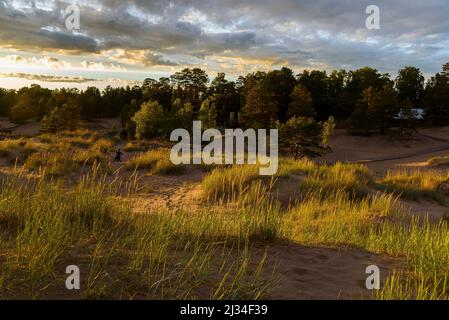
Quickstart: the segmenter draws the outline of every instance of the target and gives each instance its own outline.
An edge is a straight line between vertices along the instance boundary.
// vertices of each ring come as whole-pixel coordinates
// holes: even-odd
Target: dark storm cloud
[[[26,50],[64,51],[69,54],[101,53],[107,50],[121,49],[126,51],[143,50],[146,54],[135,61],[147,65],[177,65],[170,55],[181,55],[207,61],[209,56],[266,60],[272,63],[288,63],[293,66],[331,68],[349,67],[354,68],[369,64],[386,72],[393,72],[404,65],[413,64],[430,73],[438,71],[442,63],[449,59],[449,5],[447,0],[429,0],[413,4],[407,0],[379,0],[371,1],[337,0],[249,0],[245,1],[229,0],[154,0],[150,1],[138,0],[124,1],[114,0],[80,1],[81,13],[81,29],[79,33],[68,32],[65,28],[63,12],[68,3],[64,1],[35,1],[35,5],[25,9],[14,6],[12,2],[2,0],[0,4],[0,43],[5,47]],[[367,30],[365,26],[365,8],[371,4],[379,5],[381,12],[381,30]]]

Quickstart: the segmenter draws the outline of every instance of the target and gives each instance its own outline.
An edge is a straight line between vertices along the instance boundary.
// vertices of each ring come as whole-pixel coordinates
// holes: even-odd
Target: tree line
[[[183,127],[190,128],[192,119],[201,119],[204,127],[231,127],[235,126],[257,128],[284,127],[286,132],[301,124],[322,132],[325,126],[334,126],[333,118],[344,124],[354,134],[390,133],[407,134],[413,131],[416,125],[416,109],[424,109],[422,125],[435,126],[449,125],[449,62],[441,71],[426,81],[420,69],[412,66],[402,68],[395,79],[368,66],[353,71],[337,70],[330,72],[316,70],[306,71],[296,75],[288,68],[266,72],[256,72],[241,76],[235,81],[227,80],[224,73],[220,73],[211,81],[204,70],[187,68],[166,78],[146,79],[141,86],[118,88],[108,87],[102,91],[92,86],[82,91],[76,89],[60,89],[52,90],[33,85],[16,90],[0,89],[0,116],[9,117],[15,124],[34,119],[42,121],[44,131],[52,132],[76,126],[77,120],[120,116],[123,124],[122,136],[129,138],[146,138],[166,136],[175,128]],[[332,119],[333,125],[325,122]],[[292,128],[285,128],[288,123]]]

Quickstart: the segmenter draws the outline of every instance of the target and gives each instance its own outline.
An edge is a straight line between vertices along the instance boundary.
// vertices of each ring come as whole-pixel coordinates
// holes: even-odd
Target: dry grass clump
[[[316,170],[319,166],[313,161],[309,159],[305,158],[301,159],[287,158],[279,158],[279,169],[277,175],[282,177],[283,176],[287,176],[293,174],[307,174],[312,172]]]
[[[28,155],[32,153],[45,148],[45,145],[34,141],[23,138],[19,138],[17,139],[8,139],[0,141],[0,157],[6,157],[11,156],[12,152],[16,152],[26,157]]]
[[[444,184],[449,183],[449,173],[443,173],[439,171],[402,170],[400,171],[389,171],[385,177],[381,182],[380,188],[388,192],[392,192],[400,194],[407,199],[416,200],[423,197],[435,200],[443,204],[447,201],[444,196],[440,191],[440,187]]]
[[[90,150],[96,151],[102,153],[110,153],[114,151],[115,149],[114,143],[111,140],[107,139],[100,139],[96,141],[95,141],[91,147],[90,146]]]
[[[55,144],[67,144],[73,147],[86,148],[92,147],[96,141],[100,139],[100,137],[98,133],[91,131],[87,129],[78,129],[76,130],[59,132],[55,134],[42,134],[37,137],[41,142],[54,145]]]
[[[317,167],[313,170],[311,170],[300,186],[303,193],[318,192],[325,197],[332,195],[340,191],[344,191],[352,197],[357,198],[363,198],[368,194],[369,184],[374,180],[374,176],[365,165],[359,164],[348,164],[336,163],[335,165],[329,166],[322,165]]]
[[[149,170],[151,174],[159,174],[164,175],[177,174],[181,174],[185,171],[185,167],[181,165],[176,165],[171,162],[170,158],[169,149],[159,149],[157,150],[151,150],[145,153],[136,156],[132,158],[125,162],[125,168],[132,171],[136,170]]]
[[[109,167],[108,157],[103,153],[94,149],[82,150],[84,149],[71,149],[64,145],[60,145],[60,148],[52,151],[45,151],[33,153],[27,157],[24,164],[24,168],[31,170],[35,170],[39,169],[43,174],[59,176],[68,173],[76,171],[85,166],[91,166],[95,164],[102,164],[105,169]]]
[[[148,144],[142,141],[130,141],[124,146],[123,150],[126,152],[142,152],[148,150]]]
[[[22,147],[26,144],[26,140],[24,139],[6,139],[8,140],[4,140],[0,141],[0,156],[5,157],[9,156],[12,150],[14,150],[18,149]]]
[[[203,196],[204,200],[211,202],[234,202],[240,197],[242,197],[249,188],[251,182],[263,178],[259,175],[258,166],[254,165],[235,165],[235,166],[224,168],[218,168],[214,169],[203,179],[202,184]]]

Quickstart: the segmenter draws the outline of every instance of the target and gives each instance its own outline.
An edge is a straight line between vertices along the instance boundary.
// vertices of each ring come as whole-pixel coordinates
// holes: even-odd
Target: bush
[[[277,122],[277,126],[279,130],[280,138],[280,145],[285,152],[292,155],[297,159],[301,157],[315,157],[323,155],[323,154],[331,149],[328,143],[329,138],[335,126],[333,118],[331,118],[325,123],[318,122],[311,118],[297,117],[293,117],[284,124]]]
[[[80,119],[80,107],[76,105],[72,104],[65,104],[61,107],[56,107],[51,110],[49,114],[44,116],[41,121],[42,125],[41,131],[45,133],[55,133],[64,130],[72,130],[76,129],[79,125]]]
[[[164,110],[161,105],[157,101],[142,103],[140,110],[136,112],[134,116],[133,115],[132,120],[136,125],[136,138],[140,139],[156,137],[160,137],[163,133]]]

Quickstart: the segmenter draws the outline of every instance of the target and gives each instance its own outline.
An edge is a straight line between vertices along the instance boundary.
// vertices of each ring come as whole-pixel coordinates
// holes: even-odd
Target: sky
[[[443,64],[449,61],[449,0],[412,1],[408,0],[203,0],[113,0],[43,1],[0,0],[0,87],[17,88],[35,83],[51,88],[66,87],[85,88],[92,85],[102,88],[108,85],[119,86],[139,84],[146,78],[158,79],[187,67],[198,67],[206,70],[211,79],[219,72],[225,72],[229,80],[258,70],[265,71],[288,66],[297,73],[306,70],[356,69],[365,66],[370,66],[395,77],[399,69],[408,65],[418,66],[427,77],[440,71]],[[380,10],[380,29],[368,29],[365,22],[369,15],[365,12],[368,5],[377,5]],[[67,28],[66,20],[74,18],[71,4],[79,9],[79,29]]]

